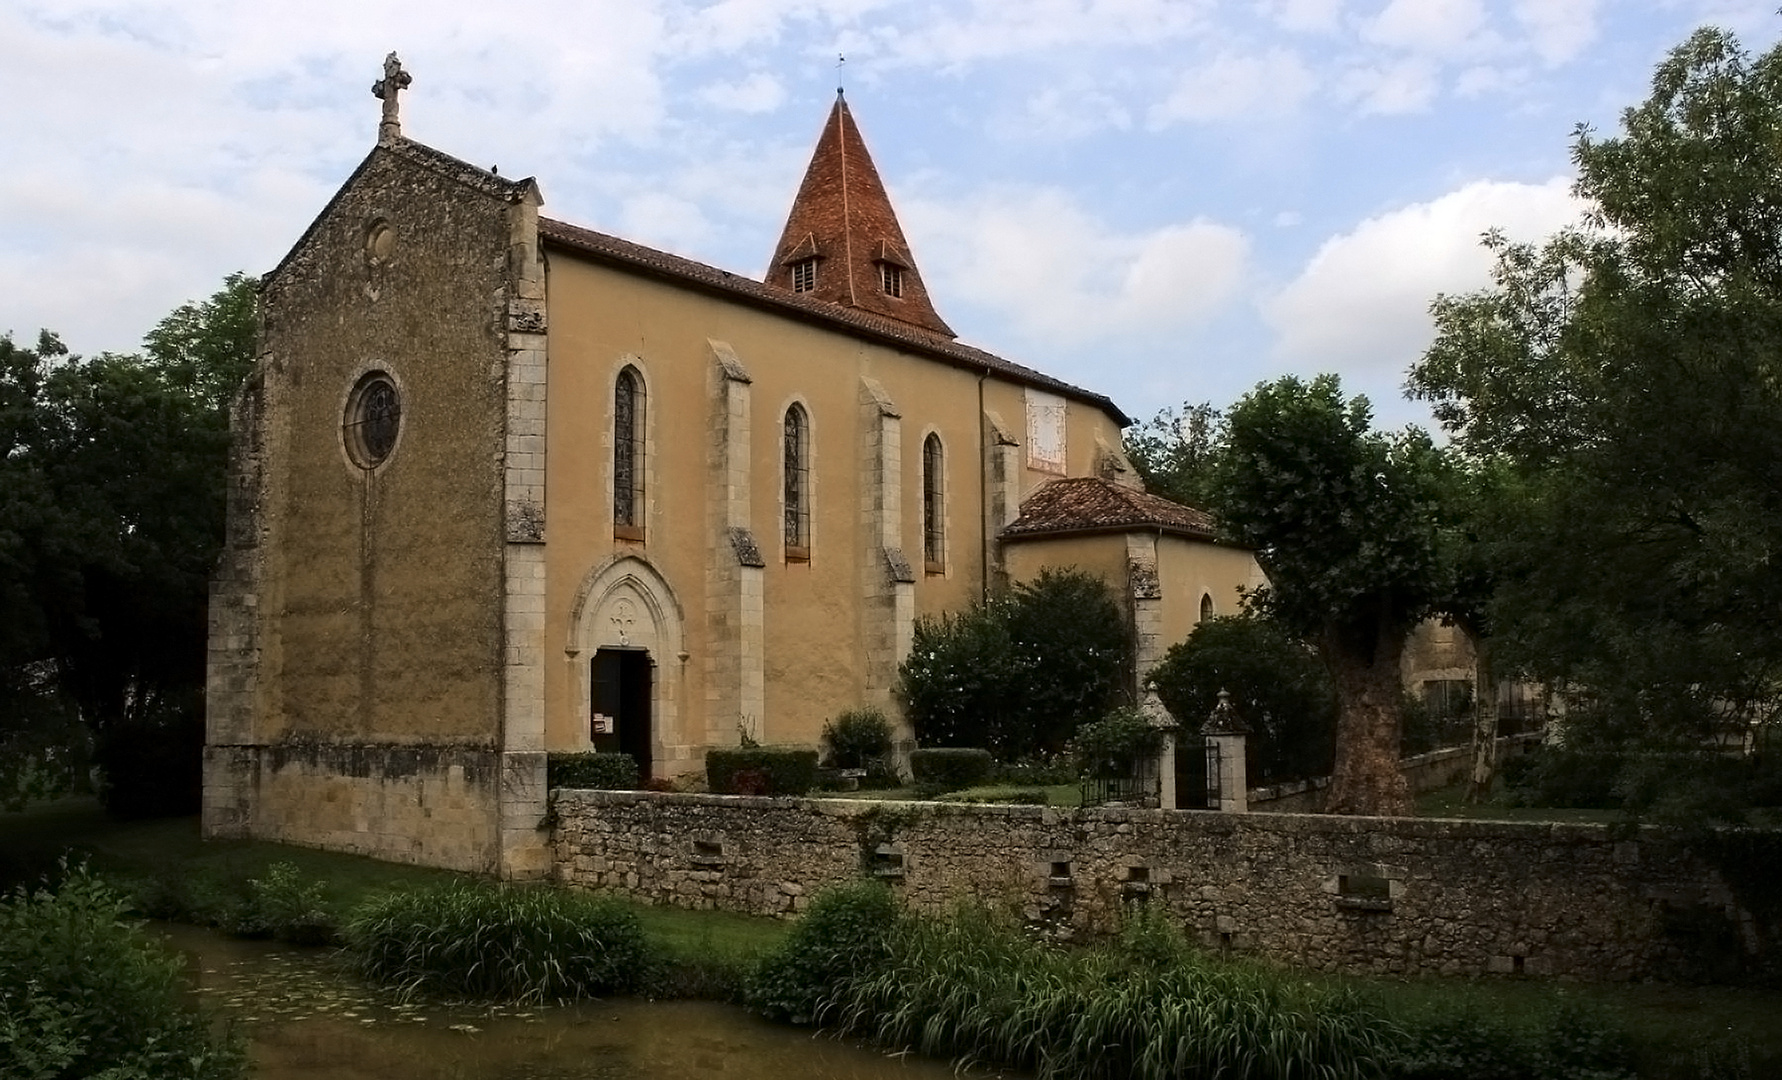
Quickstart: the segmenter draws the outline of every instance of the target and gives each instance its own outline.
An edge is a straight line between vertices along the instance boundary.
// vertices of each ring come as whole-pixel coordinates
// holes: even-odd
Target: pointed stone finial
[[[396,53],[392,51],[385,58],[383,67],[384,77],[373,84],[372,93],[382,101],[382,114],[379,126],[378,140],[380,144],[393,142],[400,137],[399,103],[398,96],[400,91],[410,87],[413,77],[403,69]]]
[[[1250,729],[1230,702],[1230,693],[1222,688],[1218,695],[1218,701],[1202,728],[1202,734],[1206,736],[1227,735],[1246,735],[1250,733]]]

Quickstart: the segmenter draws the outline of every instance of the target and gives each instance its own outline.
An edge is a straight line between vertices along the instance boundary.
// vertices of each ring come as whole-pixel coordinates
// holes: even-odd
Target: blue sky
[[[131,349],[167,310],[213,291],[227,272],[271,268],[375,140],[379,103],[368,93],[386,51],[397,49],[415,80],[403,103],[404,134],[509,176],[537,176],[550,214],[754,276],[762,273],[839,78],[892,195],[938,309],[964,340],[1111,396],[1134,417],[1189,400],[1226,404],[1264,378],[1336,370],[1388,425],[1425,420],[1424,408],[1399,396],[1405,370],[1427,343],[1430,298],[1483,285],[1488,266],[1476,240],[1490,226],[1533,240],[1576,218],[1567,146],[1577,123],[1614,132],[1621,110],[1645,98],[1654,63],[1700,24],[1727,26],[1755,53],[1772,47],[1782,29],[1773,0],[1254,0],[726,0],[716,3],[591,0],[473,3],[0,1],[0,144],[9,150],[0,196],[0,329],[25,340],[49,326],[78,352]]]

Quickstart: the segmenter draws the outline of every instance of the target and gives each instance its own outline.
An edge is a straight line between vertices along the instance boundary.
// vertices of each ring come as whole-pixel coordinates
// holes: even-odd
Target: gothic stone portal
[[[674,756],[676,686],[682,642],[678,605],[662,579],[645,561],[627,556],[593,574],[585,587],[570,652],[582,684],[571,700],[577,702],[589,741],[596,751],[629,753],[637,761],[641,778],[648,779]]]

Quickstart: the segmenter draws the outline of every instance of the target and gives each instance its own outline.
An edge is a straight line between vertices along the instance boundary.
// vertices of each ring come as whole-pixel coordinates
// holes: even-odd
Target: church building
[[[937,308],[846,102],[837,95],[764,276],[753,279],[543,215],[541,185],[479,168],[401,135],[397,101],[410,80],[392,54],[374,90],[384,103],[377,143],[262,285],[259,361],[234,406],[227,548],[212,587],[204,821],[206,836],[263,838],[520,878],[546,871],[546,753],[594,748],[627,751],[655,779],[700,773],[706,749],[740,742],[817,744],[825,719],[866,704],[898,714],[895,684],[917,618],[961,609],[1048,566],[1079,566],[1107,579],[1133,620],[1140,675],[1206,614],[1237,610],[1239,587],[1261,581],[1250,553],[1215,544],[1205,515],[1144,493],[1120,447],[1127,416],[1108,398],[959,342]]]

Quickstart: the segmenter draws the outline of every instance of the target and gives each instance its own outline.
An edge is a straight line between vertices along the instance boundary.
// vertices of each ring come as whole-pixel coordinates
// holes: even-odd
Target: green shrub
[[[997,762],[993,768],[990,782],[997,785],[1013,787],[1043,787],[1073,783],[1079,778],[1074,763],[1067,754],[1054,757],[1031,757],[1009,763]]]
[[[706,752],[706,772],[710,791],[725,794],[778,795],[804,795],[816,786],[818,753],[812,749],[786,746],[745,746],[734,748],[713,748]]]
[[[865,769],[891,754],[893,734],[891,722],[878,708],[866,707],[846,711],[824,724],[823,740],[829,750],[829,766],[842,769]]]
[[[1232,706],[1253,731],[1247,742],[1248,771],[1252,785],[1330,775],[1334,758],[1337,698],[1327,672],[1314,653],[1271,621],[1254,615],[1216,616],[1199,623],[1186,640],[1171,647],[1150,674],[1150,682],[1181,727],[1184,736],[1195,737],[1217,703],[1220,690],[1229,691]]]
[[[1123,699],[1131,664],[1131,637],[1110,589],[1100,578],[1080,571],[1045,569],[1036,580],[1015,585],[1007,594],[958,613],[916,620],[910,654],[900,669],[900,689],[919,743],[929,747],[985,747],[997,756],[1012,759],[1059,752],[1082,717],[1100,715]]]
[[[361,904],[346,927],[346,944],[367,976],[413,993],[538,1002],[567,1000],[629,991],[649,976],[652,960],[636,911],[619,900],[549,888],[455,882],[449,885],[384,895]]]
[[[42,1080],[101,1076],[118,1080],[219,1080],[246,1075],[246,1061],[238,1045],[213,1035],[207,1022],[187,1005],[179,960],[165,953],[125,920],[122,896],[82,870],[76,870],[56,890],[18,891],[0,903],[0,1074]]]
[[[1626,760],[1625,753],[1600,748],[1576,749],[1557,746],[1542,746],[1513,762],[1505,762],[1508,801],[1514,804],[1545,807],[1610,809],[1621,807],[1622,800],[1615,789]]]
[[[247,880],[248,892],[245,902],[233,913],[233,924],[224,927],[242,936],[267,936],[301,945],[325,945],[338,943],[339,920],[324,896],[325,884],[318,880],[305,881],[294,864],[282,861],[271,864],[262,877]]]
[[[1102,719],[1081,725],[1073,741],[1073,755],[1080,776],[1101,779],[1119,779],[1134,776],[1141,763],[1155,759],[1162,748],[1164,732],[1151,724],[1145,715],[1136,708],[1116,709]]]
[[[773,1018],[800,1023],[821,1022],[851,979],[866,976],[880,968],[889,956],[889,939],[901,916],[891,890],[877,882],[859,881],[820,892],[780,947],[760,961],[746,992],[746,1002]]]
[[[584,752],[580,753],[554,753],[547,756],[547,786],[552,789],[559,788],[606,790],[639,790],[640,771],[637,762],[630,754],[606,752]]]
[[[917,749],[910,754],[910,764],[915,784],[920,791],[932,794],[980,786],[986,783],[990,777],[993,761],[989,751],[980,749],[942,747]]]

